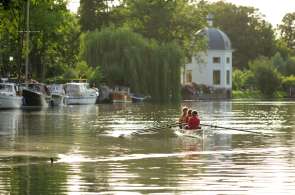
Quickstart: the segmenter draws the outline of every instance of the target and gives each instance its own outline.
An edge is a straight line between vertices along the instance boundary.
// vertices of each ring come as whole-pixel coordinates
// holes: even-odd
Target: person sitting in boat
[[[192,117],[189,119],[188,124],[186,127],[186,129],[201,129],[200,126],[200,120],[198,116],[198,112],[196,111],[192,111]]]
[[[186,118],[186,124],[188,124],[189,120],[192,116],[192,109],[188,109],[187,115]]]
[[[182,130],[183,125],[186,125],[187,123],[187,116],[188,108],[187,107],[183,107],[182,109],[182,113],[179,119],[179,126]]]

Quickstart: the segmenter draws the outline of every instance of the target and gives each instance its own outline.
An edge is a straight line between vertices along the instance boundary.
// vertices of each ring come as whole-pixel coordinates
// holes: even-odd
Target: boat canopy
[[[11,83],[0,83],[0,92],[3,93],[8,93],[15,94],[16,92],[15,85]]]
[[[67,83],[65,86],[65,90],[67,95],[74,96],[81,96],[85,95],[89,93],[89,84],[87,83]]]
[[[14,92],[14,88],[13,84],[1,83],[0,84],[0,91],[5,92]]]
[[[60,94],[64,94],[65,93],[64,90],[64,86],[61,84],[52,84],[54,85],[49,85],[48,88],[51,94],[54,93]]]

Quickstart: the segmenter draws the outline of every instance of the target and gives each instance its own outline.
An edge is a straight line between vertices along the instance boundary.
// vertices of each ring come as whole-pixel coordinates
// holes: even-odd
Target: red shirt
[[[185,121],[186,124],[190,123],[189,122],[189,118],[190,120],[191,116],[186,116]]]
[[[200,118],[199,120],[198,116],[193,116],[189,119],[188,124],[188,129],[198,129],[200,124]]]

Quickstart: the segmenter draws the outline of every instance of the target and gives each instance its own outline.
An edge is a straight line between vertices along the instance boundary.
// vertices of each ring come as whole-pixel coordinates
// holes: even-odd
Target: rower
[[[198,112],[194,110],[193,112],[192,110],[192,118],[191,116],[188,122],[188,126],[187,124],[186,129],[201,129],[200,126],[200,120],[198,116]]]
[[[186,118],[186,124],[188,124],[189,120],[192,116],[192,109],[188,109],[187,115]]]
[[[182,109],[182,113],[180,117],[179,118],[179,126],[181,130],[183,126],[183,125],[187,124],[187,116],[188,108],[187,107],[183,107]]]

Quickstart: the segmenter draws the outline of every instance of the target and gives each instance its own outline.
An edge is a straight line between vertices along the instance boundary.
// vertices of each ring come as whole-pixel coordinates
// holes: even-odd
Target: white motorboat
[[[20,108],[22,105],[22,96],[18,95],[17,90],[18,92],[16,84],[12,83],[0,83],[0,109],[1,109]]]
[[[68,83],[64,85],[66,95],[65,98],[65,104],[70,105],[80,105],[91,104],[95,104],[96,100],[98,96],[98,91],[94,89],[90,88],[88,83],[76,83],[72,82],[74,83]]]
[[[62,84],[51,84],[53,85],[49,85],[48,88],[51,95],[51,100],[50,102],[51,106],[60,106],[64,105],[65,92],[64,87]]]

